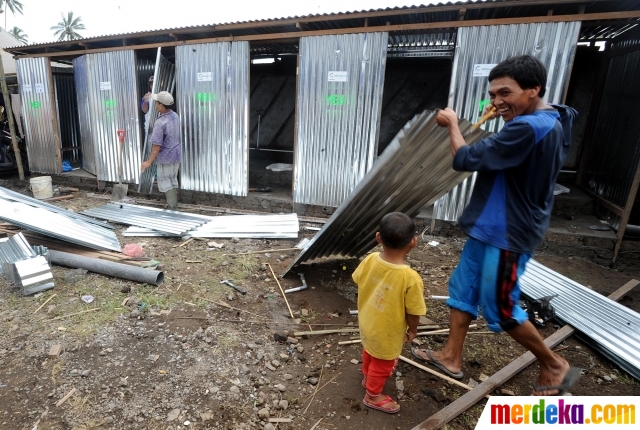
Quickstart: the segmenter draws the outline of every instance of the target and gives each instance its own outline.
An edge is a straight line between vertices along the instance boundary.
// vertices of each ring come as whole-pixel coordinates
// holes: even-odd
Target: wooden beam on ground
[[[417,31],[435,29],[451,29],[463,27],[504,25],[533,23],[564,22],[625,19],[634,18],[640,18],[640,11],[624,11],[622,12],[611,12],[582,14],[507,18],[433,22],[363,27],[306,31],[230,36],[219,37],[137,45],[132,45],[128,47],[117,47],[68,51],[62,51],[22,55],[15,55],[18,58],[55,57],[73,57],[90,53],[109,52],[130,49],[134,50],[194,44],[239,41],[254,41],[277,40],[301,37],[329,35],[354,34],[374,32]]]
[[[474,405],[486,395],[496,389],[535,361],[535,357],[531,352],[527,352],[496,373],[473,389],[445,407],[421,423],[410,430],[434,430],[439,429]],[[576,331],[571,325],[566,325],[543,341],[550,348],[552,348],[572,335]],[[635,280],[631,280],[607,297],[612,300],[617,301],[639,284],[640,281]]]
[[[597,194],[585,187],[581,186],[582,190],[591,197],[608,210],[619,216],[623,216],[625,210],[619,206],[607,200],[603,197]]]

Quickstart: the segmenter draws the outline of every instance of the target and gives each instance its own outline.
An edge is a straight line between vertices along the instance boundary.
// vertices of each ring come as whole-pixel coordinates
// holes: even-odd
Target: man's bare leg
[[[451,309],[450,318],[450,330],[448,338],[444,348],[440,351],[431,351],[431,355],[449,370],[453,373],[457,373],[461,370],[462,358],[462,354],[464,342],[470,323],[473,319],[472,315],[456,309]],[[417,349],[415,352],[429,362],[429,358],[424,349]]]
[[[539,387],[560,385],[570,369],[569,363],[561,357],[556,354],[546,345],[536,329],[531,322],[527,320],[524,324],[520,325],[513,329],[506,331],[510,336],[533,354],[537,359],[540,365],[540,372],[538,376],[537,383]],[[552,391],[532,392],[533,395],[544,396],[557,394],[559,390],[550,390]]]

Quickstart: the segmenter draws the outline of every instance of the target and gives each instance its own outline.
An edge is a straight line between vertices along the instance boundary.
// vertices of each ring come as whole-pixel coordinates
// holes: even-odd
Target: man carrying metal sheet
[[[548,348],[523,309],[518,306],[520,288],[518,280],[531,256],[544,237],[550,221],[555,180],[568,154],[571,141],[571,126],[578,113],[574,109],[562,105],[548,106],[543,100],[547,77],[545,66],[535,58],[526,55],[507,59],[491,70],[489,77],[491,106],[496,110],[492,117],[501,116],[506,125],[498,133],[468,146],[459,130],[457,114],[451,109],[439,111],[436,122],[449,130],[454,169],[460,171],[477,171],[478,175],[470,202],[459,220],[459,226],[468,236],[460,261],[449,280],[450,334],[443,351],[413,349],[413,355],[455,378],[463,378],[461,369],[463,344],[470,322],[477,317],[479,305],[490,329],[497,332],[503,330],[535,355],[540,364],[540,372],[534,385],[533,395],[563,395],[579,378],[581,372]]]
[[[169,210],[178,210],[178,182],[177,177],[181,160],[180,127],[179,117],[170,107],[175,101],[169,92],[163,91],[159,93],[150,95],[156,104],[156,108],[160,114],[154,125],[150,141],[152,145],[152,150],[148,160],[141,164],[141,172],[150,167],[153,161],[157,161],[157,182],[159,191],[165,193]]]

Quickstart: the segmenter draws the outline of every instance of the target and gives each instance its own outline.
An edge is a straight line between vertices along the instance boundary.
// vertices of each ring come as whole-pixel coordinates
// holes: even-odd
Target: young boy
[[[406,255],[418,244],[413,220],[403,213],[395,212],[384,216],[380,223],[380,229],[376,234],[376,240],[383,245],[383,252],[370,254],[360,264],[352,276],[358,287],[358,315],[363,352],[363,386],[367,389],[363,402],[368,407],[388,413],[397,413],[401,406],[389,396],[382,393],[387,378],[392,375],[402,349],[403,341],[411,342],[416,336],[419,316],[426,314],[423,283],[420,276],[404,262]]]
[[[578,381],[580,371],[549,349],[523,310],[517,305],[520,295],[519,278],[524,271],[527,262],[542,240],[549,225],[553,201],[554,183],[568,153],[571,141],[571,126],[578,112],[569,107],[560,105],[548,106],[544,101],[547,73],[543,64],[529,55],[508,58],[492,69],[489,75],[491,103],[505,123],[501,131],[470,146],[466,144],[458,126],[458,120],[453,110],[446,109],[437,113],[436,122],[449,130],[454,169],[462,171],[477,171],[478,175],[470,202],[457,223],[468,236],[459,264],[451,276],[447,304],[451,309],[449,338],[442,351],[415,349],[412,354],[455,378],[462,378],[461,366],[463,345],[469,324],[478,314],[478,306],[482,305],[484,316],[491,331],[504,331],[535,355],[540,364],[540,371],[532,394],[540,396],[561,395]]]

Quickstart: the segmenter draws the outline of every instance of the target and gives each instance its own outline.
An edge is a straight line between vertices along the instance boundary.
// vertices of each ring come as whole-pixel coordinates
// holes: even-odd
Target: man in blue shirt
[[[177,178],[181,160],[180,127],[180,121],[178,116],[170,107],[174,102],[172,95],[165,91],[156,94],[152,94],[151,98],[155,101],[155,107],[160,114],[154,125],[150,141],[152,145],[152,150],[148,160],[142,163],[141,172],[149,168],[155,159],[157,166],[157,182],[159,191],[165,193],[169,210],[178,210],[178,192],[179,186]]]
[[[526,264],[543,238],[548,227],[553,204],[553,189],[558,174],[567,156],[571,141],[571,126],[578,113],[568,106],[547,106],[543,100],[547,75],[544,65],[533,57],[525,55],[507,59],[496,66],[489,74],[491,105],[496,108],[495,116],[502,117],[506,124],[501,131],[470,146],[466,144],[458,126],[457,114],[449,108],[438,112],[436,122],[449,130],[454,169],[461,171],[477,171],[478,175],[470,202],[459,220],[459,226],[469,237],[464,247],[458,267],[454,271],[449,282],[450,334],[443,351],[413,350],[415,356],[456,378],[462,378],[461,366],[463,345],[470,322],[478,316],[479,304],[490,329],[497,332],[503,330],[535,355],[540,364],[540,371],[533,390],[534,395],[561,395],[578,380],[581,372],[548,348],[522,308],[517,305],[520,295],[518,279],[524,271]]]

